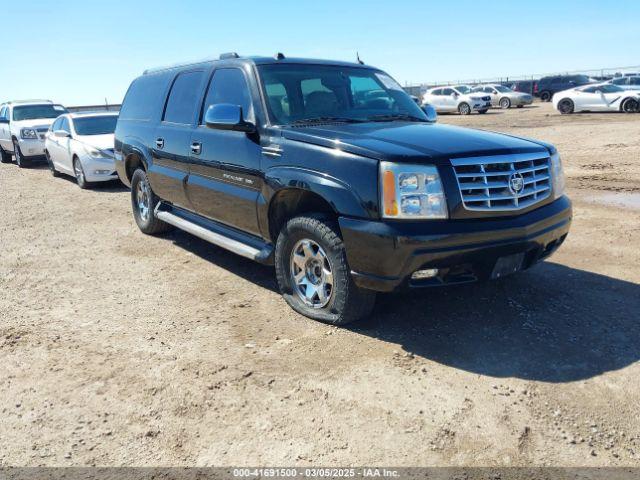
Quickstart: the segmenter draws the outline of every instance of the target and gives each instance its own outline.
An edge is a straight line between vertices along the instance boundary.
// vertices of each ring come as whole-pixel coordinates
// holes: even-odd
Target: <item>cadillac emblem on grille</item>
[[[514,172],[510,175],[508,183],[510,192],[515,195],[520,194],[524,190],[525,184],[523,175],[519,172]]]

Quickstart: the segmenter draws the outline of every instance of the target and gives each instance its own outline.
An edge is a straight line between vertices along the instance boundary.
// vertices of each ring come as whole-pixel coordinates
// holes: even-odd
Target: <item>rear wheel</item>
[[[0,163],[10,163],[12,159],[11,155],[8,153],[0,146]]]
[[[486,109],[482,110],[479,110],[478,113],[481,114],[486,114],[488,110]]]
[[[53,177],[59,177],[60,173],[56,170],[52,160],[48,151],[45,150],[45,154],[47,161],[49,169]]]
[[[353,281],[347,261],[345,247],[335,222],[317,215],[294,217],[288,221],[279,234],[276,244],[275,258],[276,274],[281,293],[289,305],[297,312],[310,318],[335,325],[343,325],[360,319],[371,313],[375,300],[375,292],[359,288]]]
[[[570,114],[574,112],[574,103],[569,99],[562,99],[558,104],[558,109],[561,114]]]
[[[523,105],[517,105],[517,108],[523,108]]]
[[[13,139],[14,154],[16,162],[19,168],[25,168],[28,166],[28,162],[24,157],[21,151],[18,141],[15,139]]]
[[[458,112],[462,115],[469,115],[471,112],[471,107],[466,102],[462,102],[458,107]]]
[[[640,103],[636,100],[632,98],[628,98],[623,102],[622,106],[622,110],[626,113],[635,113],[639,111],[640,107]]]
[[[540,93],[540,97],[541,101],[546,102],[550,101],[552,97],[552,96],[551,92],[547,91],[544,91]]]
[[[131,196],[132,208],[135,221],[141,231],[146,234],[156,234],[171,230],[172,227],[168,224],[155,217],[155,209],[160,200],[154,193],[151,188],[146,172],[141,169],[137,169],[134,173],[131,182]]]
[[[500,99],[499,104],[500,108],[505,109],[506,109],[510,108],[511,104],[511,103],[510,99],[505,97],[505,98]]]

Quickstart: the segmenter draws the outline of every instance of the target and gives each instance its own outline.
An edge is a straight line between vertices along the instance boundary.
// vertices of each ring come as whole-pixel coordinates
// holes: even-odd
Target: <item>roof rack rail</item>
[[[226,52],[228,53],[223,53],[219,55],[219,59],[221,60],[226,59],[230,59],[239,58],[240,56],[235,52]]]
[[[13,100],[6,102],[7,104],[20,103],[28,103],[41,102],[54,103],[50,100],[46,99],[26,99],[22,100]]]

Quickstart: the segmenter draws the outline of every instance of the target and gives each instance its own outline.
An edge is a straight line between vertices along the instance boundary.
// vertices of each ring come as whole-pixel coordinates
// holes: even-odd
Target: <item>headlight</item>
[[[448,215],[445,195],[440,177],[436,167],[432,165],[409,165],[386,162],[380,162],[380,172],[382,199],[382,218],[403,219],[446,219]]]
[[[91,146],[84,146],[85,152],[90,156],[93,158],[112,158],[112,156],[108,153]]]
[[[22,128],[20,134],[22,139],[37,139],[37,133],[35,129],[29,128]]]
[[[554,198],[558,198],[564,194],[565,188],[565,177],[561,160],[559,155],[560,154],[556,153],[551,156],[551,169],[553,190]]]

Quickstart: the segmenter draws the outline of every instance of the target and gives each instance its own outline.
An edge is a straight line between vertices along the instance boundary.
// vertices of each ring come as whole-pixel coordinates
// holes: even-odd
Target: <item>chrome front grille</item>
[[[551,193],[551,181],[549,163],[549,155],[544,153],[526,153],[522,154],[502,155],[455,159],[451,160],[457,179],[463,204],[467,210],[482,211],[505,211],[522,209],[538,203],[548,197]],[[520,187],[522,183],[522,190],[513,187]]]

